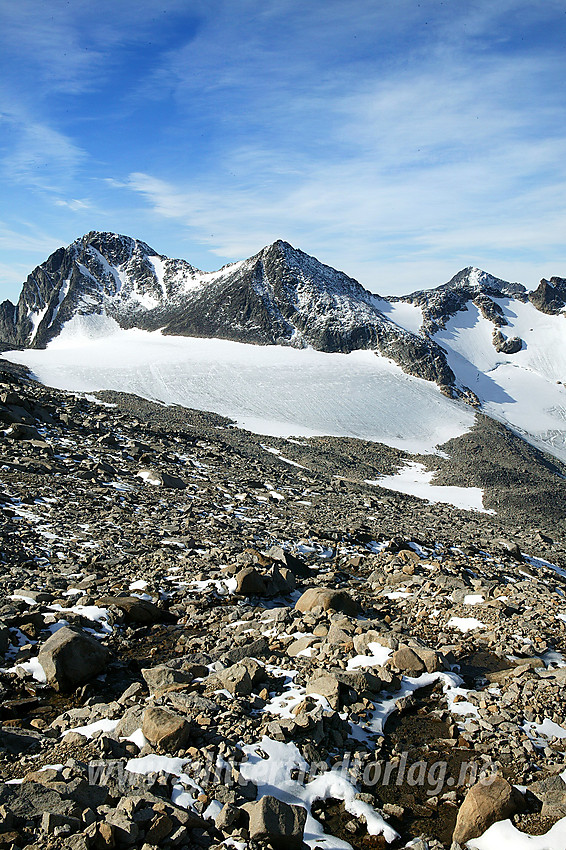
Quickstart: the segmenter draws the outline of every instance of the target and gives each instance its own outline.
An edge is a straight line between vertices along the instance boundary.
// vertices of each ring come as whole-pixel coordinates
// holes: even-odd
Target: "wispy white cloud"
[[[68,209],[74,212],[92,209],[93,205],[88,199],[76,199],[72,198],[70,199],[56,198],[54,201],[55,205]]]
[[[237,21],[231,14],[209,15],[191,43],[167,54],[145,93],[158,97],[172,90],[178,108],[210,135],[210,156],[190,173],[177,162],[131,173],[127,187],[145,199],[155,216],[184,224],[192,237],[223,258],[240,257],[281,236],[355,274],[371,285],[402,288],[427,268],[431,274],[450,263],[475,264],[478,256],[500,263],[505,252],[511,268],[518,253],[534,267],[537,256],[563,262],[564,202],[559,199],[566,184],[566,134],[563,128],[564,93],[553,82],[558,54],[548,45],[543,49],[518,49],[512,37],[522,21],[545,26],[561,5],[553,0],[542,10],[522,0],[504,0],[496,4],[482,0],[460,8],[424,2],[325,4],[325,14],[314,4],[294,15],[287,0],[263,6],[249,0]],[[252,25],[246,13],[255,12]]]
[[[19,221],[14,225],[0,219],[0,250],[2,254],[2,260],[0,264],[0,278],[3,284],[0,300],[9,297],[16,299],[21,285],[31,271],[34,264],[38,264],[66,242],[59,236],[44,232],[35,222]]]
[[[473,78],[459,62],[450,66],[450,86],[440,85],[443,75],[433,61],[416,79],[405,68],[378,80],[365,80],[360,89],[328,103],[330,132],[324,151],[295,149],[287,138],[270,139],[260,134],[257,141],[238,146],[227,144],[212,170],[188,181],[167,180],[145,173],[132,173],[125,186],[143,197],[156,216],[176,220],[223,259],[244,256],[276,238],[285,238],[358,276],[366,284],[390,290],[439,283],[439,278],[425,276],[449,264],[479,264],[478,257],[500,264],[504,251],[516,269],[516,253],[534,268],[536,257],[547,257],[557,263],[564,261],[566,162],[566,137],[561,124],[562,105],[547,94],[529,113],[507,96],[512,87],[536,86],[536,76],[546,73],[547,66],[537,57],[512,60],[477,62]]]
[[[46,124],[40,123],[20,112],[19,114],[0,113],[0,123],[4,128],[5,152],[0,157],[0,165],[4,179],[10,180],[51,192],[64,191],[66,183],[74,176],[81,165],[86,159],[86,153],[67,136]]]
[[[150,43],[165,16],[186,13],[186,3],[181,0],[162,0],[157,8],[155,3],[142,0],[97,0],[96,4],[88,0],[75,0],[71,3],[53,2],[48,5],[42,0],[20,0],[2,3],[2,29],[0,33],[0,42],[8,73],[11,64],[15,63],[24,82],[33,81],[32,89],[25,88],[28,97],[33,98],[34,93],[50,91],[74,95],[94,90],[102,79],[106,79],[120,60],[120,48],[131,45]]]
[[[3,177],[44,194],[74,237],[78,223],[125,231],[136,225],[141,236],[161,249],[153,234],[169,233],[179,255],[201,247],[225,261],[248,255],[274,239],[283,237],[384,292],[437,284],[465,264],[484,265],[502,277],[530,273],[540,261],[556,263],[555,273],[563,272],[566,170],[564,59],[556,33],[562,31],[563,0],[534,4],[525,0],[479,0],[462,4],[407,0],[328,0],[300,5],[294,0],[191,0],[166,0],[157,7],[147,0],[56,3],[47,15],[43,0],[24,0],[10,6],[0,47],[22,72],[22,85],[12,71],[6,109],[15,131],[5,137]],[[181,22],[178,29],[162,26],[162,12]],[[109,178],[99,193],[96,182],[103,174]]]
[[[15,251],[22,250],[35,252],[40,256],[45,256],[47,252],[51,253],[58,247],[64,244],[63,240],[55,235],[49,234],[38,228],[35,222],[20,222],[18,230],[0,219],[0,249],[4,251]]]

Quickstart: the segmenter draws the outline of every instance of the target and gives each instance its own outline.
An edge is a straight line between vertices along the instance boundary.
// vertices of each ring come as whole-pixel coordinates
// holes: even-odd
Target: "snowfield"
[[[434,338],[446,351],[448,361],[460,385],[468,386],[479,398],[484,412],[509,426],[530,442],[566,462],[566,388],[562,382],[566,380],[566,314],[547,315],[539,311],[531,304],[508,298],[493,299],[502,309],[508,325],[500,328],[505,337],[520,337],[523,341],[522,351],[509,355],[497,352],[492,343],[493,323],[483,317],[477,307],[471,301],[465,310],[459,312],[447,321],[445,329],[435,334]]]
[[[44,349],[7,352],[9,360],[28,366],[43,384],[79,393],[106,389],[128,392],[166,403],[215,412],[233,418],[240,426],[267,436],[307,436],[324,435],[354,437],[379,442],[414,453],[434,453],[435,447],[468,431],[476,421],[471,409],[442,395],[436,385],[404,373],[395,363],[368,350],[339,354],[277,346],[259,346],[212,339],[165,336],[136,329],[124,330],[106,316],[76,316],[66,324],[61,334]]]

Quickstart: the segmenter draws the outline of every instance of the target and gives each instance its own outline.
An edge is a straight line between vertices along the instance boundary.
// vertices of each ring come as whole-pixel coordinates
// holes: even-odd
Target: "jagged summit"
[[[328,352],[346,352],[368,348],[396,361],[407,372],[445,386],[455,386],[454,374],[448,363],[444,348],[433,339],[449,319],[472,302],[497,329],[507,324],[500,301],[504,297],[525,302],[528,297],[539,310],[555,312],[566,302],[566,288],[561,277],[546,281],[529,297],[523,285],[506,282],[472,266],[462,269],[451,280],[435,289],[417,291],[406,297],[385,300],[365,289],[357,280],[319,261],[280,238],[248,259],[230,263],[213,272],[201,271],[185,260],[168,258],[141,240],[115,233],[92,231],[53,253],[28,276],[16,306],[7,301],[0,305],[0,340],[6,348],[44,348],[74,317],[107,316],[121,328],[138,328],[170,335],[224,339],[260,345],[282,345]],[[414,307],[412,321],[407,322],[401,303]],[[509,346],[508,339],[498,335],[493,344]],[[518,350],[520,339],[511,346]]]
[[[539,286],[536,290],[529,294],[529,299],[539,311],[549,314],[556,314],[561,312],[566,305],[566,279],[559,277],[551,277],[550,281],[543,278],[540,282]]]
[[[512,297],[516,297],[526,292],[526,288],[519,283],[511,283],[498,278],[483,270],[476,267],[469,266],[461,270],[455,275],[448,282],[433,290],[433,292],[440,290],[460,288],[469,288],[481,291],[491,290]]]
[[[414,304],[423,310],[423,330],[432,335],[445,326],[447,320],[461,310],[465,309],[467,302],[473,302],[481,310],[483,314],[497,325],[502,324],[502,314],[500,306],[492,299],[506,297],[523,301],[527,299],[526,288],[521,284],[508,282],[494,276],[476,267],[469,266],[461,270],[446,283],[430,290],[420,290],[398,300]]]
[[[353,278],[326,265],[279,238],[249,259],[227,265],[215,272],[202,272],[184,260],[167,258],[143,242],[123,235],[93,231],[55,252],[28,276],[16,307],[7,301],[0,308],[0,330],[5,346],[41,348],[59,334],[64,324],[77,315],[106,315],[123,328],[135,327],[177,336],[215,337],[247,343],[288,345],[332,352],[348,352],[359,348],[373,349],[396,360],[409,372],[444,385],[452,383],[453,377],[442,351],[434,342],[416,335],[387,318],[380,309],[380,300]]]

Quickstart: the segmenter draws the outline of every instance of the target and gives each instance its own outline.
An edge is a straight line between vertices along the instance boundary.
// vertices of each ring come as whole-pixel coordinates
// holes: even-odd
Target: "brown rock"
[[[312,635],[304,635],[304,636],[293,641],[287,648],[287,654],[291,657],[296,657],[307,649],[316,644],[320,647],[320,640]]]
[[[418,676],[425,672],[426,668],[424,661],[408,646],[403,644],[392,654],[392,663],[397,670],[410,676]]]
[[[333,709],[338,709],[339,705],[340,682],[332,674],[326,673],[323,669],[315,672],[313,676],[308,681],[305,692],[307,695],[312,694],[317,694],[326,698]]]
[[[496,777],[490,782],[478,782],[469,789],[459,811],[453,835],[453,841],[463,845],[468,841],[482,835],[492,824],[509,818],[524,809],[524,800],[522,794],[507,781],[501,777]]]
[[[354,617],[359,613],[359,605],[344,591],[327,588],[310,588],[303,593],[296,603],[295,609],[304,613],[310,611],[315,608],[320,607],[324,610],[333,610],[341,612]]]
[[[42,646],[38,658],[39,662],[45,672],[48,682],[55,690],[62,691],[71,690],[102,672],[107,664],[109,653],[96,639],[77,628],[71,627],[63,627],[54,633]]]
[[[252,693],[253,687],[252,679],[246,666],[242,663],[237,663],[217,673],[216,677],[224,688],[230,692],[233,696],[246,696]]]
[[[445,669],[445,664],[443,656],[439,653],[432,649],[419,647],[415,648],[415,652],[423,662],[428,673],[433,673]]]
[[[190,732],[190,727],[187,721],[181,716],[173,712],[152,705],[144,711],[142,729],[143,734],[152,745],[163,751],[174,752],[184,747],[188,740]]]
[[[174,822],[170,816],[166,813],[157,813],[153,819],[152,819],[150,827],[145,837],[146,843],[157,846],[166,838],[170,835],[174,827]]]
[[[107,607],[114,606],[123,612],[126,622],[146,624],[151,624],[161,622],[175,622],[176,618],[168,612],[161,609],[154,604],[146,600],[143,600],[135,596],[106,596],[96,600],[96,605],[102,607]]]
[[[249,833],[252,840],[266,840],[271,846],[285,850],[291,850],[303,847],[303,838],[307,812],[304,807],[296,805],[290,805],[270,795],[265,795],[259,801],[245,804],[241,807],[249,814]]]
[[[267,594],[271,591],[267,577],[253,567],[247,567],[237,572],[236,577],[237,584],[235,593],[246,596],[263,596]]]

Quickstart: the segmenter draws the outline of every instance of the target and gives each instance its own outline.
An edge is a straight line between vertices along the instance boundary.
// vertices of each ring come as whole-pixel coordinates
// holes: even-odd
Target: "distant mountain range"
[[[278,239],[247,260],[229,264],[214,272],[202,272],[183,259],[169,259],[137,239],[112,233],[92,232],[59,249],[29,274],[16,305],[7,300],[0,305],[0,341],[4,349],[44,348],[59,336],[70,320],[95,315],[107,316],[122,329],[137,328],[173,336],[223,339],[247,344],[294,347],[346,353],[365,348],[396,362],[406,373],[438,384],[445,395],[467,401],[514,427],[518,433],[534,436],[537,445],[554,448],[566,457],[566,389],[566,348],[563,322],[566,303],[566,278],[552,277],[530,293],[520,283],[509,283],[471,266],[459,272],[446,284],[399,298],[384,298],[367,290],[357,281]]]

